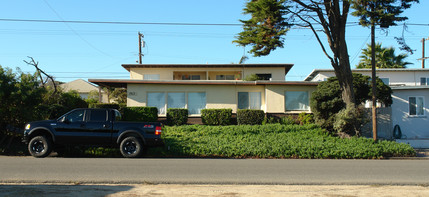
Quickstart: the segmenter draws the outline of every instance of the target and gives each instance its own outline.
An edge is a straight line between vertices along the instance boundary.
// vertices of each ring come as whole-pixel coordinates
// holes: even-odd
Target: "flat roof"
[[[376,69],[376,72],[429,72],[429,68],[378,68],[380,69]],[[334,69],[315,69],[303,80],[306,81],[310,81],[318,74],[322,72],[334,72]],[[372,70],[370,69],[351,69],[352,72],[372,72]]]
[[[121,79],[88,79],[89,82],[96,84],[100,86],[115,87],[127,87],[127,84],[158,84],[181,85],[241,85],[245,86],[260,85],[289,85],[316,86],[320,83],[318,82],[292,81],[242,81],[236,80],[238,81],[208,80],[143,80]]]
[[[261,67],[284,67],[285,69],[285,74],[287,74],[294,64],[265,64],[262,63],[258,64],[122,64],[122,67],[126,69],[128,72],[132,68],[242,68]]]

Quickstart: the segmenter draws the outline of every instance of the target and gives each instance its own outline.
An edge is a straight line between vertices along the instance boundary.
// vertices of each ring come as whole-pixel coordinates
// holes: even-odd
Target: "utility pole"
[[[373,138],[375,142],[377,139],[377,114],[376,109],[377,111],[376,100],[376,74],[375,49],[375,26],[374,22],[372,22],[371,27],[371,49],[372,55],[371,53],[372,59],[371,57],[372,73],[372,120]],[[372,8],[372,11],[374,11],[374,8]]]
[[[426,38],[422,38],[421,43],[422,41],[422,57],[423,58],[417,59],[422,61],[422,68],[425,68],[425,59],[428,59],[429,57],[425,57],[425,41],[428,40],[429,40],[429,36],[428,38],[424,39]]]
[[[144,38],[144,35],[139,32],[138,31],[139,43],[139,64],[142,64],[142,55],[143,57],[142,51],[142,47],[144,47],[144,41],[142,41],[142,38]]]

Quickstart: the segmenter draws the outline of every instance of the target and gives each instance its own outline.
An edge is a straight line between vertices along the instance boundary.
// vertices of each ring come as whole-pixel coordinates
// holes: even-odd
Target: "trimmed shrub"
[[[203,124],[212,125],[228,125],[231,123],[232,109],[202,109],[201,112],[201,116]]]
[[[188,109],[176,108],[170,108],[168,109],[167,110],[167,124],[170,125],[183,125],[187,123],[188,119]]]
[[[135,121],[150,122],[154,122],[158,120],[158,111],[156,107],[125,107],[123,110],[123,120],[128,121]]]
[[[237,123],[240,125],[261,125],[264,120],[265,116],[265,114],[263,110],[244,109],[238,109],[237,112]]]
[[[105,103],[91,103],[90,105],[89,103],[89,108],[105,108],[120,109],[120,108],[119,104]]]

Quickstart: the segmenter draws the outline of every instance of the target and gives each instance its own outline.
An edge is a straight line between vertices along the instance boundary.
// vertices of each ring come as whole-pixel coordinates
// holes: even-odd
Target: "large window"
[[[409,97],[409,115],[419,116],[423,116],[424,114],[424,98],[420,96],[416,96],[418,97]]]
[[[199,92],[197,93],[188,93],[188,110],[189,114],[201,114],[201,110],[206,108],[206,93]]]
[[[261,109],[261,93],[259,92],[238,92],[238,109]]]
[[[168,93],[167,96],[168,94],[167,104],[167,108],[185,108],[186,106],[185,97],[185,93]]]
[[[381,81],[382,79],[382,81],[385,85],[389,85],[390,83],[390,79],[388,78],[380,78]]]
[[[309,110],[309,99],[308,92],[304,91],[286,91],[285,94],[285,105],[286,111],[304,111]]]
[[[206,92],[193,92],[185,94],[185,92],[176,92],[160,93],[156,93],[148,93],[148,102],[147,106],[156,107],[158,108],[158,114],[166,115],[166,109],[171,108],[187,108],[190,115],[197,114],[201,114],[201,110],[206,108]],[[167,94],[167,100],[165,97]]]
[[[147,106],[153,107],[157,107],[158,111],[158,114],[166,114],[165,105],[165,93],[161,93],[157,92],[158,93],[148,93],[147,96],[148,94]]]
[[[160,78],[160,74],[144,74],[143,79],[146,80],[159,80]]]

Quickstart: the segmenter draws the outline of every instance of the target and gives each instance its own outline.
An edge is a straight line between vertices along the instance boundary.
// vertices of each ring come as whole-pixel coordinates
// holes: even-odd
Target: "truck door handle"
[[[110,126],[106,124],[103,124],[103,128],[109,128]]]

